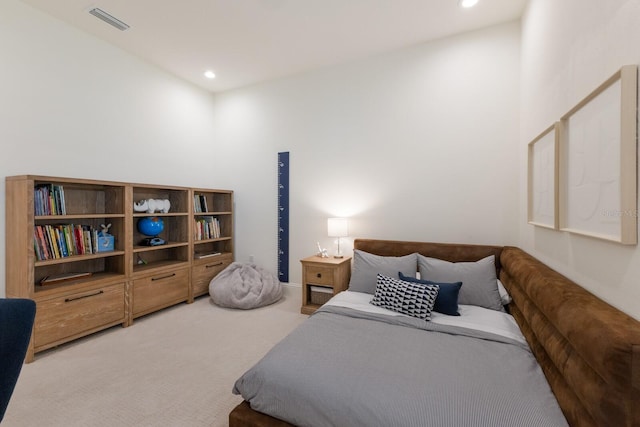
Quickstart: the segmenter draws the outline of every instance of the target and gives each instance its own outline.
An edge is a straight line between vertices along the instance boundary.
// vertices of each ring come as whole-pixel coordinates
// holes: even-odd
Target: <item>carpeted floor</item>
[[[236,379],[263,356],[270,348],[308,317],[300,314],[301,288],[285,286],[285,297],[275,305],[247,311],[224,309],[213,305],[208,296],[199,298],[192,304],[181,304],[135,320],[130,328],[115,327],[51,350],[37,354],[35,362],[23,366],[22,372],[2,424],[5,427],[140,426],[227,426],[229,412],[242,399],[230,392]]]

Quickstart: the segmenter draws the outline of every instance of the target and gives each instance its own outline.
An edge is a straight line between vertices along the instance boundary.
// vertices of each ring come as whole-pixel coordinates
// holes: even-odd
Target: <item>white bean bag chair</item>
[[[254,264],[247,263],[233,262],[210,281],[209,293],[214,303],[222,307],[242,309],[251,309],[275,303],[282,298],[282,286],[276,275]]]

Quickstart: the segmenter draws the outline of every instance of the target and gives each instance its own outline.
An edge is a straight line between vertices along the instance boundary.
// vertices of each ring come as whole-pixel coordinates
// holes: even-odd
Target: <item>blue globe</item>
[[[164,223],[162,218],[156,217],[144,217],[139,220],[137,224],[138,231],[143,234],[149,236],[156,236],[160,234],[164,229]]]

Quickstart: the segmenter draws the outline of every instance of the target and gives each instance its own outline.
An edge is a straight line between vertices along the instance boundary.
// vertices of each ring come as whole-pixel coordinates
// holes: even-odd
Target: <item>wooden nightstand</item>
[[[337,258],[330,257],[324,258],[317,256],[312,256],[301,260],[302,268],[302,302],[301,313],[306,314],[311,314],[335,294],[347,289],[349,283],[351,271],[351,257]]]

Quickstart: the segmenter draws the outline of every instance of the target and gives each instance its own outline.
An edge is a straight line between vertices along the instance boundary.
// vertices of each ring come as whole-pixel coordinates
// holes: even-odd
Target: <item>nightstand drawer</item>
[[[305,283],[314,284],[334,286],[334,268],[321,267],[321,266],[308,265],[305,269],[305,275],[304,279]]]

